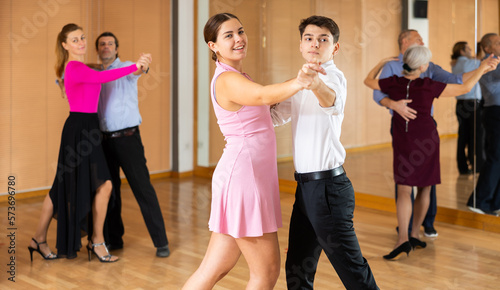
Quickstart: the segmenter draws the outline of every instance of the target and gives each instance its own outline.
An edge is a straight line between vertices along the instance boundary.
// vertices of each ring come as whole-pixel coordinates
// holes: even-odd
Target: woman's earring
[[[224,56],[223,58],[222,55],[218,52],[220,51],[215,50],[214,52],[218,60],[220,58],[224,60]]]

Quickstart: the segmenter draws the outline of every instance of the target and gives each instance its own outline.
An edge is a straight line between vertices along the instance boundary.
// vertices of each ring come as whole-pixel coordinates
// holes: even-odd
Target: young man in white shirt
[[[307,63],[320,63],[327,75],[320,75],[316,71],[305,68],[307,74],[316,74],[316,79],[307,90],[302,90],[286,101],[275,105],[272,110],[273,121],[275,125],[280,125],[292,120],[293,152],[295,171],[295,178],[297,182],[296,197],[290,223],[288,250],[286,264],[286,274],[288,289],[313,289],[314,278],[320,253],[324,251],[347,289],[378,289],[369,265],[362,255],[353,226],[354,190],[342,167],[346,153],[340,141],[341,128],[346,97],[346,80],[343,74],[335,65],[333,59],[339,50],[339,28],[332,19],[320,16],[312,16],[301,21],[299,29],[301,35],[300,50]]]

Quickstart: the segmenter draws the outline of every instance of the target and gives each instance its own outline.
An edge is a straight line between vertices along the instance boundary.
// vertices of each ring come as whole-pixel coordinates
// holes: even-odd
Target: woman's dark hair
[[[230,13],[220,13],[215,15],[214,15],[209,19],[205,25],[204,30],[204,39],[207,44],[211,41],[212,42],[216,42],[218,33],[220,29],[220,26],[225,22],[231,19],[237,19],[241,24],[241,22],[238,18],[238,17]],[[217,60],[217,56],[215,52],[213,50],[212,53],[212,58],[215,62]]]
[[[477,42],[476,47],[476,59],[478,59],[482,60],[484,57],[485,53],[481,44],[481,42]]]
[[[119,43],[117,37],[111,32],[102,32],[97,38],[95,43],[96,49],[97,51],[98,49],[99,39],[102,37],[113,37],[115,41],[116,48],[120,47],[119,46]],[[116,57],[118,57],[118,53],[117,52]]]
[[[74,31],[79,30],[84,30],[79,26],[75,24],[71,23],[64,26],[57,36],[55,54],[56,52],[56,61],[55,68],[56,76],[61,79],[64,72],[65,63],[67,62],[68,58],[68,53],[61,44],[64,42],[66,42],[68,34]]]
[[[467,44],[467,42],[463,41],[461,41],[454,44],[452,51],[451,59],[454,60],[458,59],[461,55],[461,51],[465,51]]]
[[[302,20],[299,26],[301,40],[305,29],[308,25],[313,25],[317,26],[321,28],[327,28],[330,32],[332,34],[334,43],[337,43],[339,39],[340,30],[337,24],[331,19],[327,17],[314,15]]]

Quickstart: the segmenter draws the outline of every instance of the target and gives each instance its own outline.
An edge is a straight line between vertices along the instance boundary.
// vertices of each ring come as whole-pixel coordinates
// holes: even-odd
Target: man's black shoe
[[[432,237],[437,237],[438,235],[438,234],[434,227],[424,227],[424,236],[434,238]]]
[[[106,245],[108,250],[110,251],[115,250],[123,249],[123,244],[108,244]]]
[[[167,244],[166,246],[160,247],[157,248],[156,256],[159,257],[169,257],[170,253],[170,250]]]

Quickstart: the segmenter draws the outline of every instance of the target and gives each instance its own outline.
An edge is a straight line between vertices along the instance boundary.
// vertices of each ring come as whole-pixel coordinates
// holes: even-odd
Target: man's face
[[[338,53],[339,49],[339,42],[335,43],[332,35],[329,29],[316,26],[309,24],[305,29],[300,42],[300,50],[304,59],[310,62],[314,61],[317,62],[324,63],[332,59],[334,55]]]
[[[423,40],[419,33],[415,31],[411,31],[408,37],[403,40],[402,51],[403,54],[410,46],[415,45],[419,45],[423,46],[424,44]]]
[[[115,40],[114,37],[110,36],[104,36],[99,39],[98,44],[98,48],[97,52],[101,61],[105,61],[114,60],[116,57],[118,50],[116,46]]]
[[[499,35],[495,35],[490,38],[492,44],[484,49],[487,54],[491,54],[492,52],[495,56],[499,57],[500,55],[500,37]]]

